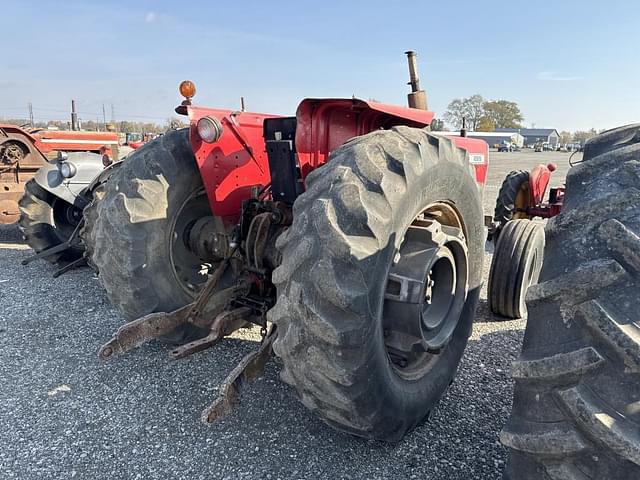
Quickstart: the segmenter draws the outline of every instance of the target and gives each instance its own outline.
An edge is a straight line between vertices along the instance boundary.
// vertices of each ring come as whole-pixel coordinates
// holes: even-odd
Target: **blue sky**
[[[3,52],[0,70],[0,117],[26,117],[28,101],[33,103],[36,120],[64,118],[73,97],[84,120],[101,118],[102,104],[114,105],[117,119],[165,121],[179,100],[177,85],[187,77],[197,84],[196,104],[238,109],[240,96],[244,96],[249,110],[292,115],[302,97],[355,96],[404,105],[408,89],[405,50],[417,49],[422,84],[429,94],[430,108],[441,116],[452,98],[478,93],[487,98],[503,98],[517,102],[525,115],[525,124],[562,129],[608,128],[640,120],[640,2],[630,1],[464,1],[439,2],[345,1],[208,1],[1,1]]]

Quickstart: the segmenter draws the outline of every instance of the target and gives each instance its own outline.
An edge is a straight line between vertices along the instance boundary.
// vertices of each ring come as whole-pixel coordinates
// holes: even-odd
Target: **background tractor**
[[[82,210],[88,202],[81,194],[102,170],[101,152],[111,153],[111,148],[117,146],[117,134],[105,132],[67,131],[38,129],[28,130],[14,125],[2,124],[0,128],[0,223],[10,224],[17,221],[26,240],[37,254],[35,258],[47,258],[50,262],[66,264],[82,258],[83,249],[76,242],[72,247],[70,240],[82,216]]]
[[[488,282],[488,301],[490,309],[495,313],[506,318],[521,318],[526,315],[526,293],[529,286],[536,283],[542,266],[545,242],[544,225],[533,219],[538,218],[547,219],[558,215],[562,208],[565,190],[563,186],[549,189],[549,199],[544,201],[552,172],[556,171],[557,166],[551,163],[547,165],[540,164],[529,172],[521,170],[510,172],[506,177],[499,191],[493,218],[489,231],[489,239],[493,240],[495,247]]]
[[[355,99],[303,99],[294,117],[286,117],[192,106],[195,85],[187,80],[179,88],[185,99],[175,112],[188,115],[191,128],[168,133],[136,150],[110,180],[98,187],[93,203],[85,210],[84,243],[110,299],[129,320],[99,352],[105,360],[160,336],[180,344],[169,353],[175,359],[209,347],[241,326],[260,325],[264,339],[259,349],[247,356],[226,381],[217,400],[202,413],[209,422],[228,411],[241,383],[259,373],[272,349],[283,362],[282,379],[293,387],[302,403],[333,427],[363,437],[396,441],[429,414],[452,381],[469,336],[480,290],[485,237],[481,200],[488,164],[488,147],[484,141],[461,137],[442,138],[428,133],[434,114],[426,109],[426,94],[420,89],[413,52],[408,52],[412,88],[408,108]]]

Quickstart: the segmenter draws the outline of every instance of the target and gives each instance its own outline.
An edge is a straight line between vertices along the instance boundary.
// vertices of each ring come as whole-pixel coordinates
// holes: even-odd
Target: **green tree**
[[[444,119],[455,129],[462,128],[463,118],[466,120],[466,128],[472,131],[476,131],[484,112],[484,107],[485,101],[481,95],[476,94],[466,98],[456,98],[450,103],[444,115]]]
[[[579,143],[583,146],[587,140],[594,137],[598,134],[596,130],[593,128],[587,131],[575,131],[573,137],[574,141]]]
[[[495,130],[496,126],[492,119],[486,116],[483,116],[480,120],[477,130],[477,131],[486,132],[491,132]]]
[[[567,131],[561,131],[559,135],[560,135],[560,142],[561,144],[565,144],[572,143],[573,139],[573,135],[571,132]]]
[[[484,115],[495,128],[520,128],[522,127],[521,123],[524,118],[517,104],[517,103],[501,99],[499,100],[493,100],[485,102],[483,106],[484,111]]]

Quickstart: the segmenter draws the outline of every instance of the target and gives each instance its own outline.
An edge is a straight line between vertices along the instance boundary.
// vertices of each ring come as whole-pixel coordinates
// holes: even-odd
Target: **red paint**
[[[475,169],[476,181],[482,188],[486,182],[489,162],[489,149],[488,144],[483,140],[467,137],[451,136],[450,137],[457,146],[468,151],[469,153],[470,162]]]
[[[267,155],[263,135],[263,120],[276,116],[246,112],[239,112],[190,106],[188,112],[190,123],[190,140],[213,212],[230,223],[235,223],[238,219],[241,209],[242,201],[251,197],[252,186],[266,186],[270,181]],[[202,141],[197,133],[196,126],[198,120],[206,115],[219,119],[223,126],[223,134],[217,142],[210,144]]]
[[[533,168],[529,175],[529,183],[530,201],[528,205],[537,206],[542,204],[549,182],[551,174],[551,170],[545,165],[540,164]]]
[[[55,130],[37,129],[28,131],[14,125],[0,124],[0,129],[8,133],[14,133],[21,134],[28,138],[35,146],[39,150],[44,154],[57,151],[90,151],[99,152],[102,147],[117,144],[118,142],[118,134],[109,132],[75,131]]]
[[[296,149],[303,177],[304,178],[313,170],[327,161],[331,152],[351,138],[380,129],[385,129],[400,125],[405,125],[415,127],[424,127],[430,124],[434,117],[434,112],[364,101],[357,99],[305,99],[299,104],[296,114],[297,121],[296,134]]]
[[[231,223],[237,223],[243,200],[250,198],[252,187],[263,187],[270,182],[268,162],[263,135],[263,121],[276,115],[232,111],[193,106],[187,106],[190,123],[190,140],[213,212]],[[430,124],[434,117],[433,112],[354,99],[306,99],[299,104],[296,114],[297,121],[295,142],[297,155],[303,178],[328,160],[331,152],[351,138],[377,130],[403,125],[421,128]],[[488,147],[485,141],[469,138],[453,137],[454,144],[466,149],[475,160],[476,179],[481,186],[485,183],[488,164]],[[197,121],[204,116],[216,117],[223,124],[223,132],[221,138],[213,144],[204,143],[197,134]]]

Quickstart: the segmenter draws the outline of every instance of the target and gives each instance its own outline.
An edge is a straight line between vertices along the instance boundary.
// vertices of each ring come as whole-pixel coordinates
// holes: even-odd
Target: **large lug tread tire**
[[[353,139],[335,151],[328,163],[307,176],[307,191],[295,201],[293,225],[278,239],[277,246],[282,251],[283,263],[274,271],[273,280],[278,290],[278,301],[267,317],[280,329],[273,350],[284,362],[281,379],[293,387],[303,404],[331,426],[354,435],[388,441],[397,441],[420,422],[437,403],[452,381],[470,333],[481,282],[484,238],[480,194],[465,152],[455,147],[449,139],[433,136],[425,131],[406,127],[397,127],[391,130],[375,132]],[[443,348],[429,373],[413,383],[403,380],[393,372],[385,351],[380,318],[389,266],[403,233],[425,203],[448,200],[454,203],[466,225],[469,265],[469,291],[460,320],[449,344]]]
[[[70,235],[68,231],[73,230],[73,226],[68,225],[64,231],[56,225],[54,213],[54,202],[58,201],[63,202],[38,184],[35,179],[31,179],[25,185],[24,194],[19,202],[20,216],[18,223],[20,229],[28,245],[37,253],[56,246],[68,240]],[[74,246],[64,251],[44,258],[54,264],[65,264],[81,258],[83,254],[82,248]]]
[[[529,182],[529,172],[522,170],[516,170],[510,172],[505,178],[500,188],[496,202],[494,213],[494,221],[502,227],[509,221],[514,218],[514,214],[517,195],[525,183]]]
[[[513,412],[501,435],[502,441],[510,450],[505,479],[623,479],[640,478],[640,411],[637,407],[640,397],[640,324],[638,320],[637,303],[640,290],[640,158],[637,147],[640,141],[640,124],[610,131],[586,144],[585,153],[598,152],[568,172],[566,201],[561,215],[548,222],[545,258],[539,284],[531,287],[528,297],[529,316],[521,358],[513,367],[515,386]]]
[[[511,319],[523,318],[526,314],[525,296],[529,286],[536,283],[542,266],[545,242],[544,227],[541,223],[529,220],[520,219],[509,221],[503,229],[494,252],[489,275],[488,286],[488,298],[489,306],[493,313]]]
[[[619,148],[622,148],[640,143],[640,123],[638,123],[608,130],[590,140],[585,146],[583,154],[583,160],[588,160],[606,152],[610,152]]]
[[[80,234],[85,244],[87,261],[97,272],[111,302],[130,321],[152,312],[170,312],[193,301],[193,296],[183,290],[176,280],[169,263],[168,224],[172,214],[190,193],[202,187],[202,181],[188,139],[188,129],[170,132],[132,153],[109,179],[95,190],[93,202],[84,209],[85,225]],[[170,343],[179,343],[201,337],[207,331],[188,324],[162,339]]]

